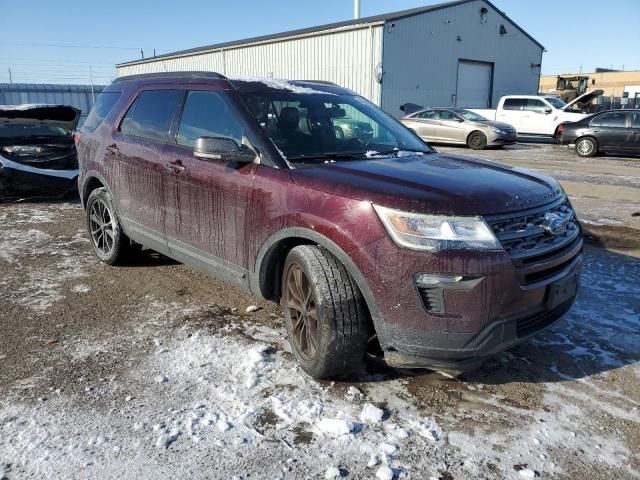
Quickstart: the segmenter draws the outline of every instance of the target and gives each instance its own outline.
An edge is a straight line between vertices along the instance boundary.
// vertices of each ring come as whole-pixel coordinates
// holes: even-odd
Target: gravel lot
[[[184,266],[144,250],[131,265],[115,268],[102,265],[91,254],[80,206],[72,202],[5,204],[0,211],[0,478],[335,478],[371,478],[391,472],[398,478],[435,479],[522,478],[640,478],[640,261],[632,248],[587,248],[582,287],[576,305],[560,323],[533,340],[487,362],[482,368],[454,379],[430,371],[398,372],[371,365],[361,376],[340,383],[315,382],[298,370],[287,347],[280,309]],[[582,217],[605,226],[640,228],[631,213],[640,210],[638,160],[598,158],[586,162],[553,145],[517,145],[502,151],[479,152],[481,156],[548,171],[560,178]],[[261,308],[256,312],[244,313],[251,304]],[[593,202],[587,193],[605,196]],[[467,155],[470,151],[438,147]]]

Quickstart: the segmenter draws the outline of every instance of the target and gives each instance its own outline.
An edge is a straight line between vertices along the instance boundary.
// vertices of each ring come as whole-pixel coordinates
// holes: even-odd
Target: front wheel
[[[471,149],[478,150],[486,149],[487,145],[487,138],[485,134],[481,132],[477,131],[470,134],[467,140],[467,144]]]
[[[302,245],[292,249],[286,259],[283,272],[281,301],[289,340],[295,357],[305,372],[316,378],[327,378],[349,373],[359,369],[363,366],[367,337],[367,311],[361,294],[345,267],[332,255],[326,250],[317,246]]]
[[[592,157],[597,153],[598,149],[597,143],[595,139],[589,137],[579,138],[576,143],[575,150],[578,155],[582,157]]]

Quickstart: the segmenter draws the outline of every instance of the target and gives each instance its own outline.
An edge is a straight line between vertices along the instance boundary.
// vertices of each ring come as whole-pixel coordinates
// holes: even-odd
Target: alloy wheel
[[[315,298],[312,288],[306,275],[298,264],[292,263],[287,271],[286,278],[285,306],[288,310],[289,314],[291,342],[293,346],[305,359],[310,360],[315,357],[318,345],[318,321]]]
[[[576,146],[577,151],[581,155],[586,156],[590,155],[593,151],[594,147],[593,142],[588,140],[580,140]]]
[[[97,199],[91,204],[90,217],[90,230],[92,240],[95,248],[104,256],[109,256],[114,247],[115,233],[115,224],[114,219],[106,203],[102,199]]]

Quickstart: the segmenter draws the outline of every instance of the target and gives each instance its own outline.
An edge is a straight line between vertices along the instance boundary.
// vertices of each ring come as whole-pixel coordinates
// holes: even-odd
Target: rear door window
[[[136,100],[125,116],[120,126],[120,130],[123,134],[142,137],[154,140],[163,141],[168,141],[172,120],[184,92],[177,90],[149,90],[141,92]]]
[[[615,127],[624,128],[626,125],[626,120],[627,114],[624,112],[612,112],[604,114],[598,116],[591,121],[591,126],[611,127]]]
[[[225,96],[217,92],[205,91],[190,91],[187,96],[183,110],[178,131],[177,144],[193,147],[197,138],[209,136],[214,137],[226,137],[234,140],[240,145],[242,141],[243,128],[231,109]]]
[[[98,97],[95,103],[85,121],[83,127],[85,129],[92,130],[98,127],[110,112],[122,94],[119,92],[103,92]]]
[[[503,109],[506,110],[522,110],[524,106],[526,101],[525,99],[515,98],[509,98],[504,101],[503,105]]]

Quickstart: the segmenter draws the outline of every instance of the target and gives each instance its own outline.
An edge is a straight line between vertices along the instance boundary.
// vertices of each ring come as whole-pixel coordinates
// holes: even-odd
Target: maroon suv
[[[229,79],[214,73],[179,72],[118,78],[100,97],[77,138],[80,167],[79,185],[95,254],[107,264],[117,264],[138,243],[283,305],[288,336],[297,359],[310,376],[329,377],[358,369],[367,354],[383,357],[389,365],[463,370],[478,364],[483,358],[510,347],[552,324],[569,309],[576,295],[583,248],[581,228],[562,188],[553,179],[521,169],[452,155],[440,155],[394,119],[354,92],[322,82]],[[346,117],[371,126],[372,136],[337,136],[335,125]]]

